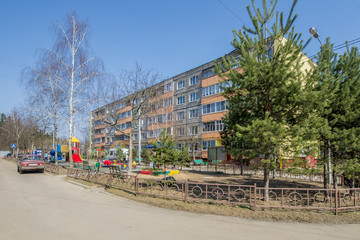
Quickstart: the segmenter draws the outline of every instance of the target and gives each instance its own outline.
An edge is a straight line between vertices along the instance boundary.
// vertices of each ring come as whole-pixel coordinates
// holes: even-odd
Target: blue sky
[[[76,10],[81,19],[87,19],[91,27],[90,38],[90,45],[95,55],[101,58],[104,62],[106,71],[116,75],[121,68],[132,67],[136,61],[146,67],[158,70],[164,78],[173,76],[219,57],[231,51],[232,30],[241,28],[243,24],[250,25],[249,18],[245,7],[252,2],[248,0],[103,0],[63,0],[59,1],[51,0],[9,0],[0,2],[0,82],[1,86],[0,99],[0,113],[9,113],[13,107],[22,105],[24,101],[24,91],[19,81],[22,69],[29,66],[33,66],[36,59],[36,50],[52,47],[53,39],[49,26],[53,21],[62,23],[66,13]],[[299,16],[295,23],[297,32],[302,33],[306,39],[310,36],[307,30],[314,25],[318,30],[322,40],[329,36],[333,43],[337,45],[360,37],[360,27],[359,23],[360,9],[360,0],[300,0],[295,11]],[[306,53],[310,56],[315,54],[319,48],[319,42],[314,39],[306,49]],[[287,0],[279,0],[277,10],[287,12],[293,1]]]

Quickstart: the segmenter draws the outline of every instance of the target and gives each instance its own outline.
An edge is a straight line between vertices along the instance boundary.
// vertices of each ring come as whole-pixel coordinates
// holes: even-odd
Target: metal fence
[[[135,186],[136,188],[136,176],[129,176],[125,175],[120,177],[112,175],[112,174],[93,171],[81,170],[80,169],[68,168],[67,172],[67,176],[86,181],[97,184],[102,185],[106,187],[111,187],[129,191],[134,192],[136,191]]]
[[[239,165],[231,164],[219,164],[217,165],[192,165],[190,169],[194,171],[205,172],[220,172],[228,174],[236,174],[241,175],[241,168]],[[281,170],[277,170],[270,173],[271,177],[284,178],[292,179],[296,179],[315,182],[323,182],[324,178],[322,173],[310,174],[308,175],[296,173],[292,173]],[[247,166],[243,166],[243,175],[255,175],[264,176],[264,169],[253,169]],[[339,174],[338,178],[340,186],[344,184],[343,176]]]
[[[50,164],[46,163],[45,166],[45,171],[50,172],[55,174],[59,174],[60,172],[60,166],[58,165]]]
[[[333,211],[337,214],[340,210],[356,210],[360,209],[360,188],[346,189],[330,189],[292,188],[271,188],[257,187],[256,184],[252,185],[218,184],[183,181],[158,180],[125,175],[120,176],[104,173],[74,169],[68,169],[67,176],[109,187],[116,188],[128,191],[137,195],[147,195],[165,198],[182,200],[188,202],[206,202],[246,206],[254,210],[264,208],[300,209],[309,210],[328,210]]]

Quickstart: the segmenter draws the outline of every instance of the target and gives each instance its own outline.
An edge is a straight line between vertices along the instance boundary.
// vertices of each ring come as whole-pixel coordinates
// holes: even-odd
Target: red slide
[[[78,154],[73,154],[72,157],[74,162],[82,162],[82,161],[79,156]]]

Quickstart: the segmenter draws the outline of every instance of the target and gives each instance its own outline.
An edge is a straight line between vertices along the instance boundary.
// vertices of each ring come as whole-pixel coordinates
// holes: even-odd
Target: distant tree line
[[[52,147],[53,141],[53,137],[51,133],[47,131],[47,129],[41,128],[39,123],[34,117],[22,114],[18,111],[14,110],[7,116],[3,112],[0,117],[0,149],[12,151],[11,144],[16,144],[15,153],[24,152],[26,153],[33,150],[37,149],[41,149],[45,151],[49,151]]]

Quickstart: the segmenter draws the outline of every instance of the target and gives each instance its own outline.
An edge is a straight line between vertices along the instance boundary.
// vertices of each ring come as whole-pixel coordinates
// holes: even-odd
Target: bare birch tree
[[[127,172],[130,176],[133,159],[134,137],[135,129],[140,126],[139,121],[141,119],[150,111],[150,99],[154,98],[161,90],[158,85],[154,85],[160,80],[159,74],[152,69],[145,69],[140,65],[136,63],[134,69],[130,70],[122,70],[120,73],[120,79],[112,81],[112,102],[122,99],[126,106],[130,106],[131,115],[130,128],[124,129],[117,124],[120,117],[117,111],[110,111],[106,116],[104,122],[109,126],[115,127],[116,130],[129,137],[129,152]]]
[[[60,65],[60,74],[59,81],[55,85],[62,93],[65,98],[64,105],[66,109],[66,121],[68,126],[69,132],[68,146],[70,167],[73,167],[72,148],[72,142],[74,122],[78,116],[87,111],[89,106],[99,99],[98,98],[96,88],[97,81],[102,74],[103,65],[100,59],[93,57],[89,57],[90,53],[90,49],[88,43],[88,23],[80,20],[75,11],[66,16],[65,25],[55,24],[55,42],[54,49],[47,49],[51,54],[55,56]]]

